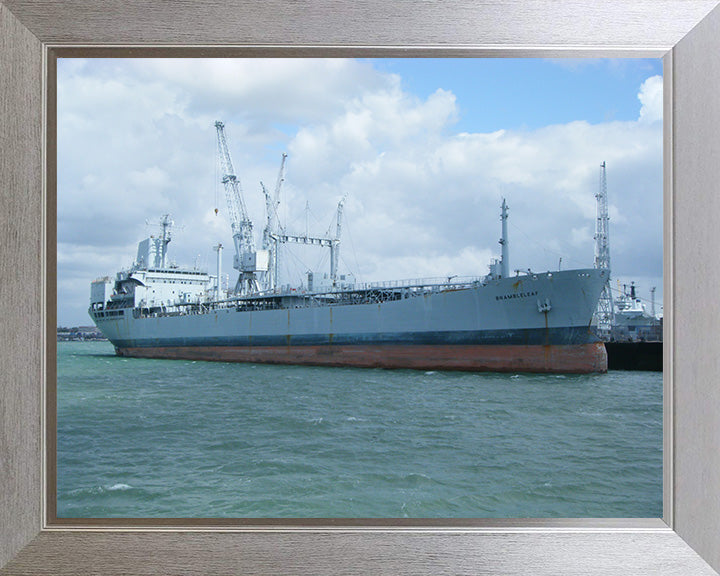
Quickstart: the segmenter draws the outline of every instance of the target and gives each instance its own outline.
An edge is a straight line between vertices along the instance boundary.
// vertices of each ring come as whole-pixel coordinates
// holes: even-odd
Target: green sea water
[[[602,375],[540,375],[282,366],[119,358],[108,342],[58,342],[58,382],[57,487],[59,517],[254,517],[460,518],[465,517],[662,517],[662,373],[613,371]]]

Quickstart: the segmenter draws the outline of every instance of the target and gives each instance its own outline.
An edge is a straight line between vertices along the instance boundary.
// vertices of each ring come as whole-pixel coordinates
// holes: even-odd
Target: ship
[[[631,282],[630,287],[625,283],[614,301],[614,312],[613,323],[610,338],[614,341],[639,341],[662,342],[662,317],[658,317],[655,312],[654,287],[651,291],[652,295],[651,309],[649,312],[644,301],[638,296],[635,283]]]
[[[279,191],[284,178],[285,154],[273,194],[262,185],[268,215],[261,249],[255,249],[254,235],[231,159],[223,122],[216,122],[219,152],[235,250],[233,266],[239,273],[233,290],[221,286],[221,243],[214,247],[217,252],[217,274],[191,267],[181,267],[167,259],[173,223],[169,214],[162,216],[162,234],[141,240],[133,265],[111,277],[100,278],[91,284],[89,315],[120,356],[150,358],[399,369],[555,373],[590,373],[607,371],[606,348],[590,325],[601,293],[609,279],[609,270],[598,268],[510,273],[507,229],[508,205],[503,198],[501,210],[501,257],[491,262],[489,272],[483,276],[360,283],[351,275],[337,274],[343,200],[338,205],[336,235],[321,238],[290,234],[277,223]],[[280,285],[277,278],[279,246],[288,242],[330,248],[330,273],[317,281],[312,272],[301,286]]]

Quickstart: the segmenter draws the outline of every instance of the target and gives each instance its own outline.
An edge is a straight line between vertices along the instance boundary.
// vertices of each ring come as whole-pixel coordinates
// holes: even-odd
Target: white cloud
[[[595,205],[600,162],[607,161],[614,269],[625,275],[662,276],[662,124],[662,79],[651,77],[638,89],[643,107],[638,121],[591,124],[582,121],[530,130],[501,130],[491,133],[461,133],[455,129],[460,107],[452,91],[438,89],[424,99],[403,91],[399,77],[374,70],[370,63],[347,60],[140,60],[60,62],[58,149],[59,322],[84,324],[90,280],[131,263],[136,243],[153,230],[144,223],[170,211],[179,226],[170,248],[177,262],[190,265],[199,257],[214,269],[213,244],[225,244],[223,269],[231,272],[232,246],[223,190],[216,167],[215,119],[225,120],[233,158],[259,242],[264,222],[264,203],[258,182],[273,187],[283,150],[289,153],[280,218],[291,233],[305,230],[305,204],[310,202],[310,234],[324,234],[332,224],[338,199],[347,196],[340,263],[364,281],[452,275],[484,275],[491,257],[499,255],[499,199],[506,197],[510,206],[510,268],[553,269],[563,257],[563,268],[592,266]],[[287,258],[287,274],[294,265],[296,283],[311,265],[328,266],[327,254],[309,253]]]
[[[641,107],[639,121],[643,123],[653,123],[662,121],[663,115],[663,81],[661,76],[652,76],[645,81],[641,86],[638,98],[641,103]]]
[[[581,228],[572,228],[570,231],[570,243],[574,246],[586,246],[593,240],[594,236],[594,231],[590,229],[590,227],[586,226]]]

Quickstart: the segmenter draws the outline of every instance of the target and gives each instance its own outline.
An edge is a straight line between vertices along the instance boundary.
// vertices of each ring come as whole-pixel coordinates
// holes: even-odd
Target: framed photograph
[[[652,286],[662,302],[662,210],[663,88],[661,59],[475,59],[62,58],[57,59],[58,110],[57,221],[57,471],[57,519],[82,517],[329,518],[662,517],[662,323]],[[615,352],[654,355],[656,371],[627,371]],[[617,310],[601,320],[600,301]],[[610,276],[609,220],[612,224],[612,281]]]
[[[404,527],[402,522],[339,524],[330,520],[312,525],[276,522],[240,527],[219,521],[201,529],[191,522],[61,523],[47,513],[55,507],[46,472],[57,465],[56,454],[44,442],[57,423],[53,397],[44,395],[46,379],[55,379],[56,295],[47,278],[57,266],[54,191],[58,182],[56,143],[46,136],[54,131],[56,55],[102,54],[102,47],[79,47],[86,43],[137,45],[151,37],[159,44],[238,44],[236,31],[206,24],[223,20],[224,11],[203,10],[201,19],[180,10],[172,19],[186,32],[177,37],[165,29],[122,27],[117,22],[146,22],[148,13],[82,12],[78,6],[49,17],[21,1],[0,4],[0,27],[10,56],[1,64],[16,81],[3,85],[1,96],[11,112],[3,130],[3,140],[11,143],[1,176],[10,183],[4,202],[3,266],[7,271],[10,298],[2,305],[8,321],[3,417],[11,440],[1,446],[10,474],[3,472],[3,533],[0,564],[10,563],[3,571],[91,572],[113,564],[127,573],[148,568],[144,559],[152,555],[158,571],[182,572],[192,561],[194,571],[308,572],[335,573],[353,566],[362,572],[423,573],[477,571],[519,574],[530,561],[542,572],[673,573],[679,564],[692,573],[711,574],[718,565],[716,538],[720,506],[713,497],[720,482],[714,433],[718,416],[708,409],[719,394],[707,384],[713,381],[715,348],[711,319],[718,305],[697,306],[697,292],[714,285],[714,270],[700,271],[706,255],[700,247],[711,246],[714,237],[712,185],[717,167],[711,161],[711,127],[720,122],[720,113],[712,98],[705,98],[720,75],[712,57],[719,17],[712,1],[666,6],[666,15],[645,4],[628,11],[619,6],[599,13],[585,7],[598,27],[566,27],[563,45],[581,46],[575,56],[663,56],[665,144],[664,180],[665,258],[664,512],[662,520],[521,520],[481,523],[434,521]],[[505,39],[506,27],[491,24],[479,31],[467,22],[480,21],[499,8],[481,5],[454,9],[449,17],[438,18],[437,7],[429,5],[413,20],[422,24],[403,37],[366,11],[371,27],[361,43],[366,46],[403,45],[416,48],[421,56],[561,55],[562,51],[549,28],[524,26],[538,15],[517,7],[511,42]],[[278,42],[287,13],[262,29],[266,36],[249,31],[270,12],[246,13],[237,56],[400,56],[404,49],[346,47],[358,44],[359,36],[336,24],[337,15],[353,12],[348,5],[333,16],[306,13],[307,28],[297,28],[291,42]],[[213,50],[175,48],[172,55],[209,56]],[[545,22],[561,21],[566,8],[556,7],[544,14]],[[162,6],[151,4],[152,22],[167,16]],[[504,45],[521,46],[519,51],[470,47]],[[279,48],[256,48],[252,44],[284,44]],[[428,48],[428,44],[455,44],[455,48]],[[651,18],[653,26],[637,25]],[[33,295],[28,305],[28,280]]]

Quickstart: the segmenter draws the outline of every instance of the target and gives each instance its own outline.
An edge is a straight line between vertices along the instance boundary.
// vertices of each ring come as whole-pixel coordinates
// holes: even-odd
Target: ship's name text
[[[531,292],[522,292],[497,296],[496,297],[496,301],[502,300],[522,298],[532,297],[537,295],[538,293],[536,290]]]

